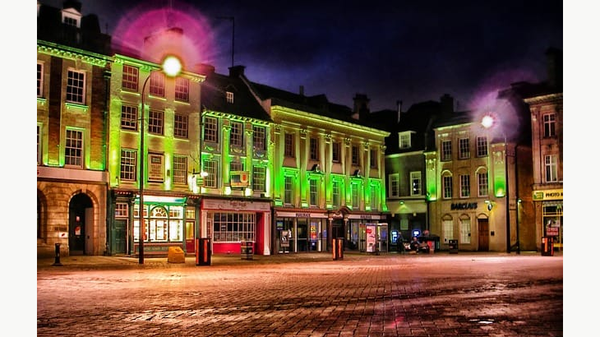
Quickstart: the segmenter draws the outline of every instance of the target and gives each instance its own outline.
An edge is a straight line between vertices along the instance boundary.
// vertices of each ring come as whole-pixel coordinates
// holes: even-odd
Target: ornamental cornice
[[[536,104],[550,102],[560,100],[564,99],[563,98],[563,93],[554,93],[552,94],[542,95],[524,99],[525,103],[530,104]]]
[[[111,57],[75,48],[40,40],[38,40],[37,49],[39,53],[47,54],[53,56],[68,59],[81,61],[85,63],[100,67],[104,67],[111,61]]]

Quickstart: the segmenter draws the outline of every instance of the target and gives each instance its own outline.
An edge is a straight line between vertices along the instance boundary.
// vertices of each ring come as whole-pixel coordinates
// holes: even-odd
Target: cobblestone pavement
[[[62,266],[52,266],[53,260],[38,260],[37,283],[37,336],[383,336],[563,336],[563,256],[549,257],[531,253],[519,255],[466,253],[450,254],[441,252],[427,255],[384,254],[380,255],[346,254],[342,260],[333,260],[330,254],[321,253],[286,256],[257,256],[252,260],[242,260],[239,255],[213,257],[211,266],[196,266],[194,258],[187,258],[184,264],[169,264],[165,259],[145,259],[145,265],[139,265],[138,259],[113,257],[72,257],[61,259]]]

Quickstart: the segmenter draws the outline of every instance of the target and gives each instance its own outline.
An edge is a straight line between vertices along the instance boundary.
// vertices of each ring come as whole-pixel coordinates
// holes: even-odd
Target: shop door
[[[478,219],[478,251],[482,251],[485,252],[489,251],[489,223],[488,219]]]
[[[112,254],[127,254],[127,220],[115,220],[115,223],[113,233],[113,241]]]
[[[194,253],[195,255],[195,226],[194,221],[186,221],[185,231],[186,245],[186,253]]]
[[[297,228],[297,252],[304,252],[308,251],[309,246],[308,238],[309,240],[309,231],[308,222],[306,218],[302,218],[304,219],[298,219]]]
[[[378,236],[377,234],[379,247],[378,250],[381,252],[388,252],[388,225],[386,224],[379,224],[378,228],[377,226],[378,232]]]

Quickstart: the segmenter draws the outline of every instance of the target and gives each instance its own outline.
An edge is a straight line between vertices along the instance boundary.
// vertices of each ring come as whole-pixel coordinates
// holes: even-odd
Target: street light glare
[[[485,115],[482,119],[481,124],[484,128],[488,129],[492,127],[493,126],[495,121],[493,117],[489,115]]]
[[[182,68],[182,66],[181,62],[178,57],[173,56],[169,56],[164,59],[163,64],[163,70],[167,76],[173,77],[177,76],[180,72]]]

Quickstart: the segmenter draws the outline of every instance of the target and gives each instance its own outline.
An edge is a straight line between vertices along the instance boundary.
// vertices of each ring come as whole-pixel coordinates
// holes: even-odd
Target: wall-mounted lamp
[[[359,177],[361,176],[361,172],[360,169],[356,169],[354,172],[353,176],[355,177]]]
[[[487,206],[488,211],[491,211],[493,207],[493,205],[491,201],[487,200],[484,202],[488,205]]]

